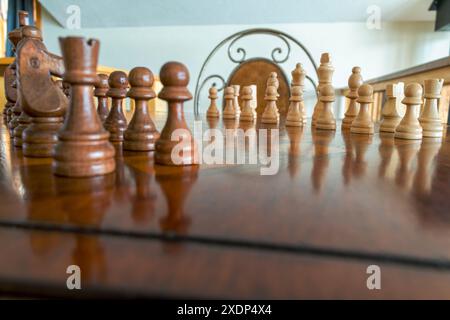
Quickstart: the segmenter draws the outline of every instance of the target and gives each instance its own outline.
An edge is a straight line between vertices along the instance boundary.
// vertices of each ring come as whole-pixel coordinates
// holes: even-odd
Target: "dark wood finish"
[[[240,85],[242,89],[244,86],[255,85],[257,86],[257,106],[256,111],[259,116],[262,115],[265,108],[265,103],[264,99],[266,87],[266,83],[271,73],[272,72],[276,72],[278,77],[279,85],[278,91],[279,97],[277,104],[278,109],[281,115],[285,115],[288,112],[290,91],[289,83],[284,73],[279,66],[269,60],[260,58],[261,59],[252,59],[242,63],[232,72],[227,82],[227,86],[234,85]],[[243,101],[239,100],[241,106],[242,102]]]
[[[71,90],[70,106],[63,127],[58,135],[58,142],[55,148],[53,163],[53,172],[58,175],[72,177],[83,177],[107,174],[115,171],[115,164],[114,157],[115,151],[112,145],[108,140],[109,134],[103,127],[96,111],[93,96],[93,86],[97,80],[96,70],[98,61],[99,41],[94,39],[87,40],[79,37],[60,38],[61,50],[63,54],[65,70],[64,81],[70,84]]]
[[[123,146],[124,150],[137,151],[151,151],[155,149],[155,141],[159,138],[159,134],[149,114],[148,107],[148,101],[157,97],[152,87],[154,80],[153,73],[148,69],[144,67],[136,67],[131,70],[129,74],[129,80],[131,87],[127,94],[127,96],[135,100],[135,108],[133,116],[127,129],[124,134],[124,142]]]
[[[108,75],[104,74],[98,74],[98,80],[95,85],[94,95],[97,97],[98,104],[97,105],[97,112],[99,116],[102,123],[104,123],[109,113],[109,107],[107,93],[109,89],[108,79]]]
[[[106,95],[112,99],[111,108],[109,114],[104,123],[104,127],[109,131],[110,135],[110,142],[121,144],[123,141],[123,134],[127,128],[127,121],[125,116],[123,112],[123,100],[126,96],[128,85],[128,81],[126,73],[121,71],[115,71],[110,74],[108,82],[109,84],[109,89]]]
[[[67,108],[68,100],[59,86],[52,78],[52,75],[61,77],[64,71],[62,58],[48,52],[43,42],[40,30],[35,27],[30,26],[26,26],[22,28],[23,38],[18,45],[17,50],[17,63],[18,77],[20,85],[18,92],[20,99],[23,112],[19,119],[19,125],[14,132],[15,136],[14,145],[18,145],[17,141],[22,139],[23,154],[28,157],[51,157],[55,146],[57,142],[57,134],[63,123],[63,118]],[[22,122],[21,119],[29,114]],[[26,125],[22,126],[23,121]],[[24,122],[28,119],[28,123]],[[21,132],[18,131],[22,128]]]
[[[155,146],[155,162],[164,165],[194,165],[198,160],[197,147],[190,130],[185,120],[183,103],[193,98],[187,87],[189,80],[189,72],[184,64],[177,62],[168,62],[160,69],[160,78],[163,88],[157,97],[168,102],[168,110],[167,121]],[[181,149],[175,162],[172,156],[172,152],[177,145],[182,142],[185,144],[178,149]],[[179,141],[174,141],[172,137],[175,130],[179,130],[177,132]]]

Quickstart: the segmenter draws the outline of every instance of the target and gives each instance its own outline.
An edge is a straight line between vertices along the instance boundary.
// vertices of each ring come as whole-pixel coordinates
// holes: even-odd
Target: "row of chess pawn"
[[[402,83],[387,85],[386,91],[387,101],[383,108],[383,118],[379,131],[395,133],[395,137],[406,139],[420,139],[424,137],[440,138],[443,134],[443,127],[439,118],[438,103],[443,84],[443,79],[429,79],[424,81],[425,92],[422,97],[423,91],[421,84],[415,83],[408,84],[404,89],[404,99],[400,102],[406,106],[406,113],[402,112],[399,98],[402,94]],[[354,67],[348,81],[349,92],[346,96],[349,100],[349,105],[342,123],[342,129],[361,134],[375,134],[374,123],[371,117],[370,110],[373,99],[373,89],[371,85],[363,83],[360,67]],[[313,111],[312,126],[319,130],[336,130],[336,121],[333,111],[333,104],[335,100],[335,90],[331,83],[331,77],[334,71],[328,53],[323,53],[321,59],[321,64],[318,70],[319,81],[318,90],[318,99]],[[239,105],[238,100],[240,85],[234,85],[225,88],[224,93],[225,105],[223,112],[223,119],[238,119],[242,121],[255,121],[257,116],[256,110],[256,103],[252,86],[245,86],[241,92],[242,109]],[[307,74],[299,62],[292,72],[292,78],[288,111],[286,117],[285,126],[303,126],[307,123],[303,98],[304,81]],[[260,122],[270,124],[278,124],[280,116],[276,103],[279,96],[278,91],[279,84],[276,73],[272,72],[267,81],[265,96],[265,107]],[[214,86],[210,88],[209,95],[211,102],[206,114],[207,118],[218,118],[220,114],[215,101],[218,97],[217,90]],[[422,98],[426,98],[420,115],[419,110],[422,104]]]

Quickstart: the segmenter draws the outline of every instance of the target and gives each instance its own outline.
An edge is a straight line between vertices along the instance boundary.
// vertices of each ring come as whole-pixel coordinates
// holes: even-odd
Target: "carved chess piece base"
[[[24,156],[29,157],[52,157],[55,146],[58,140],[57,137],[58,132],[61,128],[63,123],[63,117],[41,117],[39,118],[34,118],[29,126],[23,133],[23,143],[22,147]]]

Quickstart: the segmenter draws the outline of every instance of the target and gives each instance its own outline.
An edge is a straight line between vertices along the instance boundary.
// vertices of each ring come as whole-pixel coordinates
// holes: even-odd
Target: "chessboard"
[[[39,29],[26,23],[25,13],[19,12],[21,26],[8,34],[15,51],[15,60],[4,70],[6,101],[0,134],[0,295],[32,297],[121,298],[209,298],[264,299],[338,298],[343,299],[386,298],[395,299],[450,298],[450,196],[450,133],[439,117],[438,102],[444,79],[428,79],[421,83],[392,83],[387,86],[382,122],[374,123],[368,111],[373,101],[373,87],[362,80],[363,67],[355,66],[349,73],[348,107],[343,120],[337,120],[332,108],[336,98],[332,80],[334,68],[329,53],[322,53],[319,69],[318,98],[311,118],[306,115],[303,97],[305,71],[300,62],[295,65],[289,90],[289,106],[286,114],[280,114],[277,105],[280,95],[277,73],[269,73],[264,91],[264,101],[255,101],[254,87],[235,84],[223,88],[211,87],[205,113],[196,116],[190,103],[189,68],[180,62],[170,61],[161,66],[158,74],[163,89],[154,91],[154,73],[145,66],[134,67],[130,72],[115,71],[110,74],[98,74],[99,40],[71,36],[60,38],[62,58],[47,51]],[[129,119],[124,112],[124,99],[134,100],[133,112]],[[165,110],[150,111],[147,103],[157,98]],[[216,103],[222,93],[224,106]]]

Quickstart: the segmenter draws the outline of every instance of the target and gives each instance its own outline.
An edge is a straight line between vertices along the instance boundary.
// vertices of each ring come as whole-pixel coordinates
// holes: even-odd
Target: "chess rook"
[[[207,118],[219,118],[220,116],[219,110],[218,110],[216,101],[218,98],[218,91],[214,83],[209,90],[209,93],[210,105],[207,111]]]
[[[107,96],[111,98],[111,108],[108,117],[105,119],[104,126],[110,133],[110,141],[114,143],[123,143],[123,134],[127,127],[127,121],[125,116],[123,112],[123,100],[126,96],[127,93],[128,81],[126,73],[121,71],[115,71],[110,74],[108,81],[109,89],[107,92]]]
[[[428,79],[424,81],[424,93],[425,103],[421,114],[419,118],[419,121],[423,129],[423,137],[436,138],[441,138],[443,135],[443,126],[441,120],[439,116],[438,105],[438,99],[441,98],[441,93],[444,81],[444,79]]]
[[[350,129],[352,123],[358,114],[359,112],[359,104],[355,101],[358,97],[358,91],[359,87],[363,84],[363,80],[361,74],[361,67],[354,67],[352,70],[352,74],[349,78],[348,82],[349,92],[346,96],[349,100],[349,105],[344,117],[341,128],[344,129]]]
[[[374,124],[371,118],[369,110],[370,105],[373,103],[373,87],[367,84],[364,84],[359,87],[358,92],[358,96],[357,101],[360,105],[360,109],[358,114],[352,123],[351,128],[351,133],[366,134],[374,134]]]
[[[108,79],[108,75],[104,74],[98,74],[98,80],[95,85],[94,95],[97,97],[98,104],[97,107],[97,112],[103,124],[106,119],[109,113],[109,110],[107,93],[109,89]]]
[[[160,71],[160,78],[163,88],[157,97],[168,102],[168,113],[167,120],[159,138],[156,143],[155,148],[155,163],[165,165],[192,165],[198,163],[197,147],[185,120],[183,106],[184,101],[192,100],[192,96],[187,87],[189,80],[189,72],[184,64],[177,62],[169,62],[164,64]],[[172,133],[177,136],[178,140],[173,140]]]
[[[156,140],[159,136],[154,123],[149,114],[148,109],[148,101],[155,98],[156,94],[152,88],[154,80],[153,74],[148,68],[142,67],[134,67],[129,74],[129,82],[131,87],[127,94],[127,96],[135,100],[135,108],[134,113],[129,125],[124,134],[123,150],[140,151],[151,151],[155,149],[155,144]]]
[[[405,97],[401,102],[406,105],[406,112],[403,118],[397,127],[395,133],[395,138],[415,140],[419,140],[423,138],[422,137],[423,130],[418,120],[418,114],[419,108],[422,103],[422,96],[423,90],[421,85],[417,83],[411,83],[406,86],[404,91]]]
[[[326,84],[328,85],[323,86],[321,90],[320,100],[322,104],[322,108],[317,118],[316,123],[316,129],[325,130],[336,130],[336,121],[333,114],[332,110],[333,106],[333,102],[335,101],[335,96],[334,87],[330,84]]]
[[[93,94],[93,87],[97,80],[96,70],[98,61],[99,41],[94,39],[87,40],[81,37],[68,37],[59,39],[65,67],[64,80],[71,85],[71,98],[64,124],[58,135],[58,142],[54,150],[53,170],[55,174],[70,177],[83,177],[107,174],[115,171],[114,146],[108,141],[109,134],[103,127],[96,110]]]

